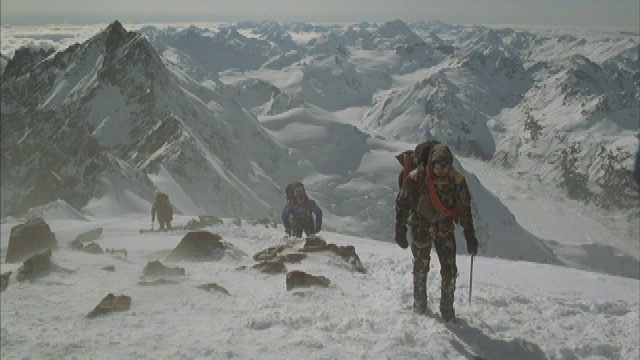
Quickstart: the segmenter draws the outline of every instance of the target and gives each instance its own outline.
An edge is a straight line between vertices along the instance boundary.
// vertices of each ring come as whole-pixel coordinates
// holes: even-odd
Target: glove
[[[478,241],[475,235],[475,231],[472,229],[464,229],[464,234],[467,246],[467,250],[469,254],[476,255],[478,250]]]
[[[291,230],[288,226],[286,229],[285,227],[285,232],[287,236],[291,236]]]
[[[395,241],[402,249],[406,249],[408,246],[408,242],[406,238],[406,226],[396,226],[395,237]]]

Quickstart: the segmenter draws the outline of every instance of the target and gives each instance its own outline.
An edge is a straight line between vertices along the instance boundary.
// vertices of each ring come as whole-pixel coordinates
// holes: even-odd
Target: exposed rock
[[[355,247],[351,245],[343,246],[339,246],[333,243],[328,244],[321,238],[316,236],[312,236],[307,238],[303,247],[300,251],[303,252],[312,252],[329,251],[341,257],[346,261],[352,264],[357,271],[362,273],[366,273],[366,270],[362,264],[355,250]]]
[[[115,271],[115,267],[112,265],[108,265],[104,267],[103,266],[102,270],[113,272]]]
[[[292,253],[282,255],[280,254],[291,247],[290,245],[281,245],[277,246],[271,247],[257,253],[252,258],[257,261],[268,261],[272,262],[293,263],[297,263],[306,258],[306,254]]]
[[[303,247],[304,248],[299,251],[306,252],[315,252],[324,251],[328,249],[326,247],[327,243],[321,237],[315,236],[309,236],[305,241],[305,243]]]
[[[5,258],[5,263],[14,263],[22,261],[35,253],[41,252],[44,250],[57,248],[57,243],[55,235],[50,229],[49,225],[41,218],[34,218],[25,223],[14,226],[11,230],[7,251]]]
[[[76,240],[74,240],[70,242],[69,245],[72,250],[77,250],[81,251],[83,249],[84,245],[80,242]]]
[[[102,248],[96,243],[93,242],[83,246],[84,247],[80,250],[86,253],[95,254],[104,254],[104,252]]]
[[[366,273],[366,270],[362,264],[360,259],[355,250],[355,247],[351,245],[343,246],[338,246],[335,244],[328,244],[327,249],[332,252],[343,258],[347,262],[352,264],[357,271],[362,273]]]
[[[179,284],[179,282],[162,278],[158,279],[156,279],[152,281],[141,281],[136,285],[143,286],[155,286],[162,285],[175,284]]]
[[[131,305],[131,297],[124,295],[116,296],[111,293],[109,293],[91,312],[86,315],[87,318],[94,318],[94,317],[116,311],[126,311],[130,309]]]
[[[149,276],[185,276],[185,268],[175,267],[171,268],[164,265],[158,261],[148,262],[143,271],[143,274]]]
[[[328,278],[321,276],[317,276],[311,275],[302,271],[292,271],[287,273],[286,280],[286,287],[288,291],[294,288],[301,287],[317,286],[326,287],[330,286],[330,281]]]
[[[223,293],[227,295],[231,294],[223,287],[215,283],[207,283],[209,284],[204,284],[196,287],[210,292],[215,291]]]
[[[0,291],[5,291],[7,288],[9,284],[9,280],[12,273],[10,270],[9,272],[7,272],[0,274]]]
[[[69,243],[70,247],[75,250],[83,250],[85,242],[90,242],[98,240],[101,236],[103,228],[97,228],[77,235],[75,239]]]
[[[207,231],[188,232],[181,241],[171,253],[166,257],[165,261],[173,261],[189,259],[199,259],[216,257],[221,258],[224,254],[225,247],[222,241],[222,237]]]
[[[126,259],[128,255],[128,253],[126,249],[113,249],[107,248],[106,250],[105,248],[105,253],[109,254],[120,255],[121,255]]]
[[[252,268],[255,269],[259,270],[264,273],[271,274],[276,274],[286,272],[286,268],[283,262],[281,261],[265,261],[254,265]]]
[[[17,77],[28,72],[39,63],[50,55],[56,51],[51,48],[49,49],[25,47],[21,47],[15,51],[13,58],[8,62],[2,74],[3,78],[13,77]]]
[[[16,277],[17,282],[22,282],[28,279],[31,279],[38,274],[43,272],[49,269],[51,263],[50,260],[52,253],[51,248],[45,252],[40,254],[34,255],[23,262],[23,265],[19,268]]]
[[[281,245],[277,246],[271,247],[257,253],[253,256],[253,259],[257,261],[263,261],[272,260],[282,252],[286,249],[291,247],[288,245]]]
[[[290,253],[284,255],[278,258],[281,258],[283,262],[288,263],[298,263],[305,259],[307,255],[306,254],[294,253]]]
[[[83,244],[83,243],[76,240],[73,241],[69,243],[69,244],[72,249],[92,254],[103,254],[107,251],[105,251],[101,248],[99,244],[92,242],[88,244]]]
[[[87,242],[94,241],[98,240],[100,238],[103,231],[103,228],[100,227],[80,234],[75,237],[74,242],[81,243]]]

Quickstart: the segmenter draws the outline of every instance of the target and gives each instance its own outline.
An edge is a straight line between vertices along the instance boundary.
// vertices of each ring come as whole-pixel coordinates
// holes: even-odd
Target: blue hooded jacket
[[[290,221],[293,220],[297,222],[307,221],[309,220],[313,221],[313,215],[315,215],[315,229],[320,229],[322,222],[322,210],[317,205],[315,201],[308,198],[304,188],[298,187],[294,193],[294,202],[286,204],[281,215],[281,219],[286,229],[290,227]],[[298,203],[295,199],[301,197],[305,200],[301,203]]]

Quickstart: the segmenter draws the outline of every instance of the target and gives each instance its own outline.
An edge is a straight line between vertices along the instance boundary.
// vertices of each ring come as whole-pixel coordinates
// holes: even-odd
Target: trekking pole
[[[471,306],[472,288],[473,269],[473,264],[475,255],[473,253],[471,257],[470,275],[469,294],[469,306]]]

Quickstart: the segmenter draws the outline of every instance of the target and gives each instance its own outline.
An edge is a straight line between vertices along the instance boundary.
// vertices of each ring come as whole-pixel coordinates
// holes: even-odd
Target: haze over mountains
[[[145,26],[130,32],[117,20],[87,40],[68,47],[51,49],[23,48],[2,56],[1,110],[2,122],[1,216],[23,217],[30,209],[61,200],[89,216],[105,216],[99,201],[115,193],[123,212],[147,212],[156,189],[168,191],[179,213],[190,215],[209,214],[224,217],[277,219],[284,202],[283,189],[289,181],[301,179],[325,212],[327,229],[384,240],[391,240],[398,165],[393,155],[432,137],[449,144],[458,156],[479,158],[553,194],[578,201],[609,216],[613,233],[625,255],[637,261],[640,255],[632,243],[640,236],[638,196],[629,185],[640,120],[640,43],[638,34],[586,36],[450,25],[439,22],[406,23],[398,20],[381,24],[321,25],[302,23],[246,22],[209,28],[194,26],[188,28]],[[472,174],[468,175],[483,255],[561,263],[547,242],[522,228],[507,209]],[[637,277],[633,266],[623,274]]]

